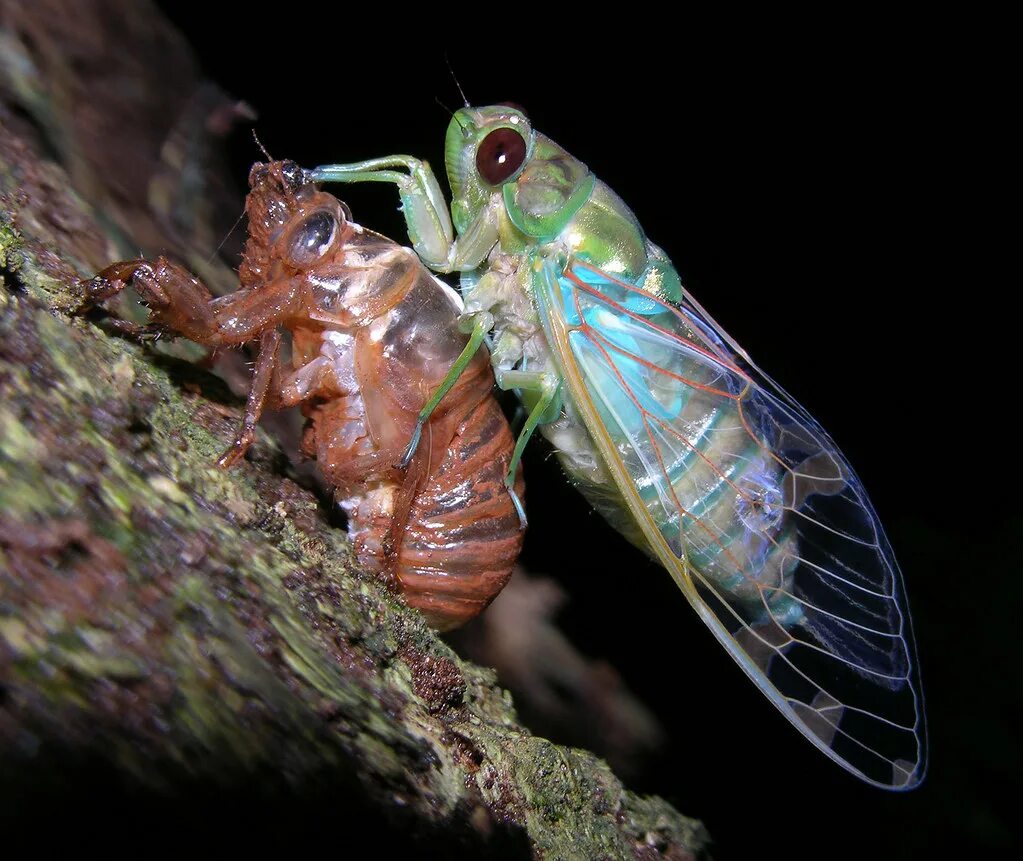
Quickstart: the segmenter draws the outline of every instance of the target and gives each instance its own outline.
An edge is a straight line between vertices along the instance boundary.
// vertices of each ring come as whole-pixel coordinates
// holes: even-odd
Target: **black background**
[[[560,622],[587,653],[608,658],[672,733],[670,748],[634,787],[666,796],[683,812],[703,819],[717,841],[716,858],[739,858],[774,850],[792,859],[850,857],[915,858],[940,850],[1008,851],[1015,841],[1008,800],[1020,763],[1016,609],[1021,518],[990,476],[1016,469],[1011,421],[982,387],[999,373],[990,358],[989,321],[973,301],[988,285],[982,259],[961,271],[953,260],[966,240],[946,230],[955,183],[948,142],[958,83],[953,55],[930,45],[926,23],[745,20],[742,28],[669,27],[653,19],[579,21],[550,9],[521,9],[499,27],[454,17],[447,33],[428,34],[408,17],[370,23],[367,10],[304,6],[258,18],[244,7],[217,16],[167,3],[164,9],[192,40],[208,75],[259,111],[255,127],[270,153],[310,166],[403,152],[427,158],[441,171],[447,111],[461,102],[444,54],[474,105],[509,99],[525,107],[534,124],[581,159],[629,203],[649,235],[672,257],[687,287],[766,370],[817,416],[843,449],[869,490],[903,568],[916,625],[930,725],[932,765],[927,782],[913,794],[893,795],[862,785],[819,754],[774,711],[703,628],[664,572],[632,550],[577,498],[539,448],[526,461],[530,531],[524,561],[533,570],[556,575],[573,597]],[[394,189],[380,185],[340,190],[360,222],[397,238],[405,237]],[[230,140],[239,183],[259,154],[245,129]]]

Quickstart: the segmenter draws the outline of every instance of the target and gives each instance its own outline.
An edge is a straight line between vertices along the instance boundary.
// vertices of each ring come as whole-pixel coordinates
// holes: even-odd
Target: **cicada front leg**
[[[486,210],[455,237],[447,204],[435,175],[427,162],[410,156],[397,155],[351,164],[322,165],[307,173],[315,182],[391,182],[397,186],[410,240],[417,255],[432,270],[444,273],[472,270],[479,266],[498,240],[498,213]]]
[[[216,464],[223,469],[229,468],[244,456],[255,440],[255,428],[266,405],[276,407],[280,399],[281,384],[279,378],[279,350],[282,338],[281,331],[276,328],[264,332],[260,337],[259,350],[254,370],[252,386],[248,395],[243,420],[233,444],[221,455]]]
[[[480,220],[480,229],[466,232],[456,240],[446,202],[435,175],[427,162],[407,155],[396,155],[350,164],[323,165],[309,172],[310,179],[319,182],[391,182],[397,186],[410,240],[416,253],[427,266],[438,272],[464,271],[478,267],[498,239],[496,219]],[[479,315],[472,320],[468,344],[419,415],[416,427],[400,462],[401,467],[407,467],[418,447],[423,430],[431,415],[471,361],[493,324],[493,318],[488,315]]]
[[[157,326],[205,345],[214,336],[215,328],[211,323],[209,307],[214,298],[206,287],[181,266],[159,256],[155,261],[136,259],[111,264],[91,279],[82,282],[85,293],[83,311],[119,293],[130,284],[149,308],[150,326]]]
[[[149,309],[149,325],[140,327],[119,320],[116,329],[134,337],[156,332],[183,336],[201,345],[211,347],[234,346],[259,338],[259,353],[243,420],[232,446],[217,460],[218,467],[228,468],[242,458],[255,439],[255,427],[265,407],[279,400],[280,383],[278,379],[280,323],[298,302],[295,285],[287,279],[253,290],[241,290],[219,299],[183,267],[159,256],[155,261],[138,259],[114,263],[83,283],[84,294],[83,311],[117,294],[130,284]]]
[[[233,347],[257,339],[267,330],[278,326],[301,309],[301,285],[298,279],[285,278],[256,288],[242,289],[218,299],[196,278],[181,266],[161,256],[154,261],[138,259],[113,264],[82,284],[85,292],[83,311],[123,290],[130,283],[149,308],[150,323],[159,325],[201,345],[211,347]]]

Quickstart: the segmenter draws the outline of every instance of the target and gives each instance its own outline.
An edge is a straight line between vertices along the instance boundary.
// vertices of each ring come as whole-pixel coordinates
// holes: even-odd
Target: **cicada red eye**
[[[483,180],[492,185],[501,185],[519,170],[525,160],[527,148],[525,139],[514,129],[503,127],[494,130],[486,136],[478,148],[476,158],[477,169]]]

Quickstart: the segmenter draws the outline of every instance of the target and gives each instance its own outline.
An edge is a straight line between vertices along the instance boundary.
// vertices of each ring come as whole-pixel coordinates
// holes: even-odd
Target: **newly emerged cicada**
[[[485,353],[478,354],[432,413],[416,456],[399,463],[421,410],[467,342],[455,327],[460,304],[457,294],[426,270],[412,251],[353,222],[341,201],[317,188],[292,161],[253,166],[246,206],[249,228],[237,291],[217,299],[182,267],[164,258],[116,262],[85,284],[89,305],[110,297],[131,282],[150,309],[150,321],[162,330],[210,347],[235,346],[258,340],[259,352],[243,425],[234,444],[218,462],[226,468],[245,455],[264,407],[279,409],[300,405],[308,421],[302,451],[313,458],[348,516],[349,531],[362,566],[397,583],[409,604],[422,610],[430,623],[442,630],[458,626],[487,606],[509,579],[523,540],[518,491],[504,487],[512,455],[512,435],[493,393],[493,376]],[[280,357],[285,332],[291,335],[290,368]]]
[[[903,790],[919,784],[925,772],[926,740],[919,672],[902,578],[876,513],[850,465],[817,422],[762,371],[685,290],[668,256],[648,239],[626,204],[578,160],[532,126],[524,111],[507,105],[458,109],[448,127],[444,157],[453,196],[449,214],[437,180],[426,161],[404,155],[316,168],[310,176],[326,182],[388,181],[397,183],[411,240],[422,261],[438,272],[462,272],[463,329],[471,334],[469,346],[439,389],[455,384],[476,347],[489,340],[498,386],[518,391],[529,412],[506,481],[511,484],[524,443],[536,428],[551,441],[569,477],[609,522],[664,565],[710,630],[776,707],[814,744],[839,764],[875,786]],[[413,457],[420,436],[415,433],[406,456]]]

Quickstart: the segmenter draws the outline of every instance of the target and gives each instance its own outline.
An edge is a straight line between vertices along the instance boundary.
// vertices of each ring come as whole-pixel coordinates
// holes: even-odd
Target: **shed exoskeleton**
[[[88,306],[104,300],[131,283],[150,310],[151,325],[209,347],[231,347],[258,340],[258,354],[243,422],[234,443],[217,462],[225,468],[240,460],[254,440],[254,430],[263,410],[300,406],[307,419],[302,451],[313,457],[347,515],[350,535],[362,565],[399,584],[407,603],[422,610],[431,624],[442,630],[458,626],[482,610],[506,584],[522,544],[521,483],[510,494],[503,481],[512,457],[513,439],[493,392],[493,376],[485,349],[472,354],[456,384],[436,404],[415,455],[405,463],[402,456],[421,411],[467,346],[456,325],[461,306],[458,295],[431,274],[412,251],[354,223],[340,200],[320,190],[293,162],[254,165],[246,205],[249,227],[237,292],[218,298],[181,266],[164,258],[116,262],[85,283]],[[291,336],[291,367],[284,367],[280,350],[286,332]]]

